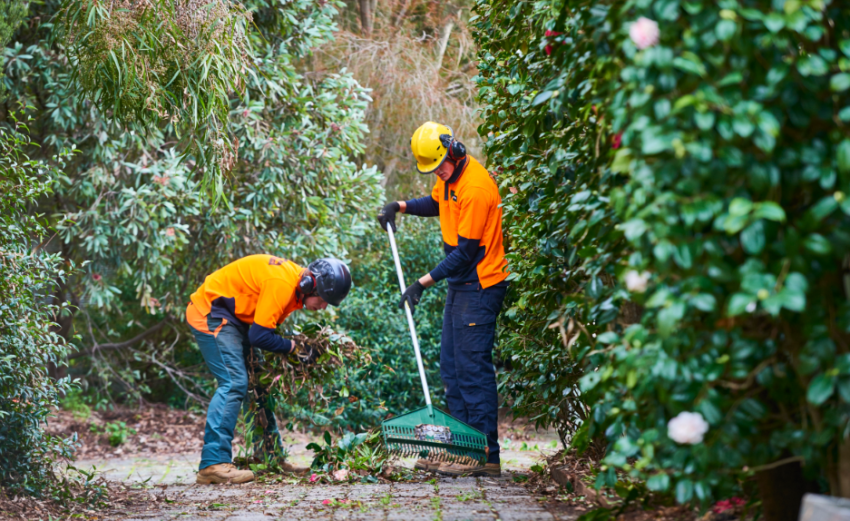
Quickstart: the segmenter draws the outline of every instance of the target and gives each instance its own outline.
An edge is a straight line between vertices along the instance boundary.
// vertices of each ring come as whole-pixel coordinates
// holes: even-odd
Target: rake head
[[[403,457],[420,457],[432,460],[468,464],[485,463],[488,453],[487,439],[483,433],[437,409],[427,407],[382,422],[382,435],[387,452]]]

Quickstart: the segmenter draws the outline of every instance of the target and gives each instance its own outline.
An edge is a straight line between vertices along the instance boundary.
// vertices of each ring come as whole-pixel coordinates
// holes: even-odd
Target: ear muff
[[[441,134],[439,139],[448,152],[448,156],[452,161],[456,162],[462,159],[466,156],[466,150],[465,145],[458,141],[448,134]]]
[[[306,271],[302,276],[299,282],[298,286],[298,290],[302,296],[308,296],[314,294],[317,288],[317,283],[314,275],[310,271]]]

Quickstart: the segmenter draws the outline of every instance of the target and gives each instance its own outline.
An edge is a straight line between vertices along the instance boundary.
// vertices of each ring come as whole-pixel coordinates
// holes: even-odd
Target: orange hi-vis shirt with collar
[[[438,178],[432,190],[431,197],[439,206],[439,215],[446,259],[430,273],[435,280],[447,278],[450,286],[456,289],[485,289],[503,281],[509,276],[503,243],[501,197],[495,182],[486,169],[474,158],[468,155],[459,177],[452,183],[445,182]]]
[[[265,328],[274,329],[294,311],[303,308],[303,302],[297,298],[296,289],[305,269],[291,261],[270,255],[259,254],[244,257],[229,264],[207,276],[204,282],[191,296],[191,300],[203,316],[212,314],[213,318],[235,319],[245,324],[256,324]]]

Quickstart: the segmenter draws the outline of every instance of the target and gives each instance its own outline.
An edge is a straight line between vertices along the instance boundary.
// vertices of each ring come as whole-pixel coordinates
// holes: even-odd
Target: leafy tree
[[[124,132],[73,87],[71,68],[61,47],[51,44],[54,26],[33,26],[6,50],[6,83],[14,97],[34,106],[33,137],[45,155],[74,143],[80,150],[58,176],[53,197],[41,199],[38,209],[56,222],[60,252],[66,259],[89,262],[84,273],[60,286],[60,299],[79,305],[76,320],[63,323],[62,332],[69,339],[75,329],[83,334],[79,352],[71,356],[85,367],[96,363],[92,381],[108,386],[116,382],[122,391],[138,392],[136,382],[164,370],[159,352],[150,345],[137,354],[130,351],[144,340],[173,342],[175,323],[180,324],[188,297],[205,275],[240,256],[263,251],[305,263],[322,254],[347,258],[352,245],[372,223],[363,221],[381,202],[380,174],[373,168],[360,168],[351,158],[360,153],[367,128],[362,121],[369,95],[348,74],[301,75],[296,64],[316,46],[332,37],[337,4],[306,1],[282,2],[262,0],[245,5],[256,14],[255,30],[248,35],[257,57],[256,73],[247,80],[242,94],[229,100],[227,131],[236,138],[237,157],[228,179],[219,178],[221,198],[216,203],[203,195],[202,180],[192,171],[195,158],[183,156],[173,127],[148,127],[145,132]],[[39,20],[49,20],[61,7],[55,1],[31,6]]]
[[[29,144],[26,126],[18,120],[23,111],[9,114],[14,127],[0,127],[0,293],[3,297],[0,307],[0,487],[40,495],[52,482],[52,466],[57,456],[67,454],[67,442],[44,434],[43,426],[49,413],[58,403],[59,396],[71,388],[68,379],[56,380],[47,375],[47,364],[62,364],[68,347],[64,339],[51,329],[63,307],[49,303],[56,281],[69,276],[69,267],[58,254],[46,252],[40,241],[45,240],[47,231],[42,220],[28,213],[28,207],[39,198],[49,194],[55,173],[52,166],[40,161],[31,160],[23,151]],[[62,165],[62,156],[54,158],[57,165]]]
[[[555,1],[511,4],[497,0],[478,0],[476,25],[481,59],[479,83],[488,155],[500,171],[500,182],[514,193],[504,201],[516,295],[505,319],[509,335],[503,355],[520,361],[504,384],[545,421],[563,414],[576,384],[591,413],[574,419],[580,426],[572,443],[581,448],[594,438],[608,444],[598,485],[615,485],[618,471],[646,481],[651,490],[671,492],[679,502],[707,502],[734,492],[742,479],[757,474],[767,513],[773,494],[766,476],[783,463],[802,464],[809,477],[822,479],[832,494],[848,495],[839,478],[847,474],[850,420],[850,307],[843,268],[849,253],[850,140],[845,122],[850,121],[850,36],[846,31],[850,10],[844,3],[817,0],[800,2],[635,0],[624,2]],[[699,413],[709,427],[704,435],[683,439],[668,422],[684,412]],[[801,494],[805,486],[790,480],[778,494]]]
[[[12,37],[12,36],[27,15],[27,2],[20,0],[2,0],[0,3],[0,47],[5,47]],[[0,100],[2,100],[5,94],[5,88],[0,84]],[[2,74],[0,71],[0,81],[2,81]]]

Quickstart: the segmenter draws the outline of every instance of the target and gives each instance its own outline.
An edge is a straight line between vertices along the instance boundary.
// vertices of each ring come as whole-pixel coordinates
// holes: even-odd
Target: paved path
[[[144,512],[112,512],[108,519],[122,519],[135,521],[166,520],[242,521],[299,520],[317,521],[321,520],[444,521],[457,520],[548,521],[577,519],[581,512],[559,510],[530,496],[525,488],[513,482],[509,475],[498,478],[437,478],[434,482],[378,484],[312,485],[276,483],[215,486],[175,485],[150,490],[149,510]]]
[[[512,479],[515,474],[526,472],[546,452],[554,450],[550,435],[546,434],[528,444],[505,444],[502,452],[503,476],[499,478],[459,478],[435,477],[432,481],[416,483],[344,484],[337,485],[300,483],[295,480],[278,479],[271,483],[252,483],[241,485],[202,486],[194,484],[199,454],[187,454],[117,457],[105,460],[88,460],[76,462],[79,468],[96,468],[108,480],[142,488],[142,500],[123,510],[119,507],[106,515],[109,520],[205,520],[209,521],[334,520],[431,521],[468,520],[537,521],[574,520],[582,513],[567,509],[561,504],[542,501]],[[291,459],[295,464],[309,465],[313,453],[305,448],[306,443],[291,444]],[[402,466],[412,467],[413,459],[399,462]]]

